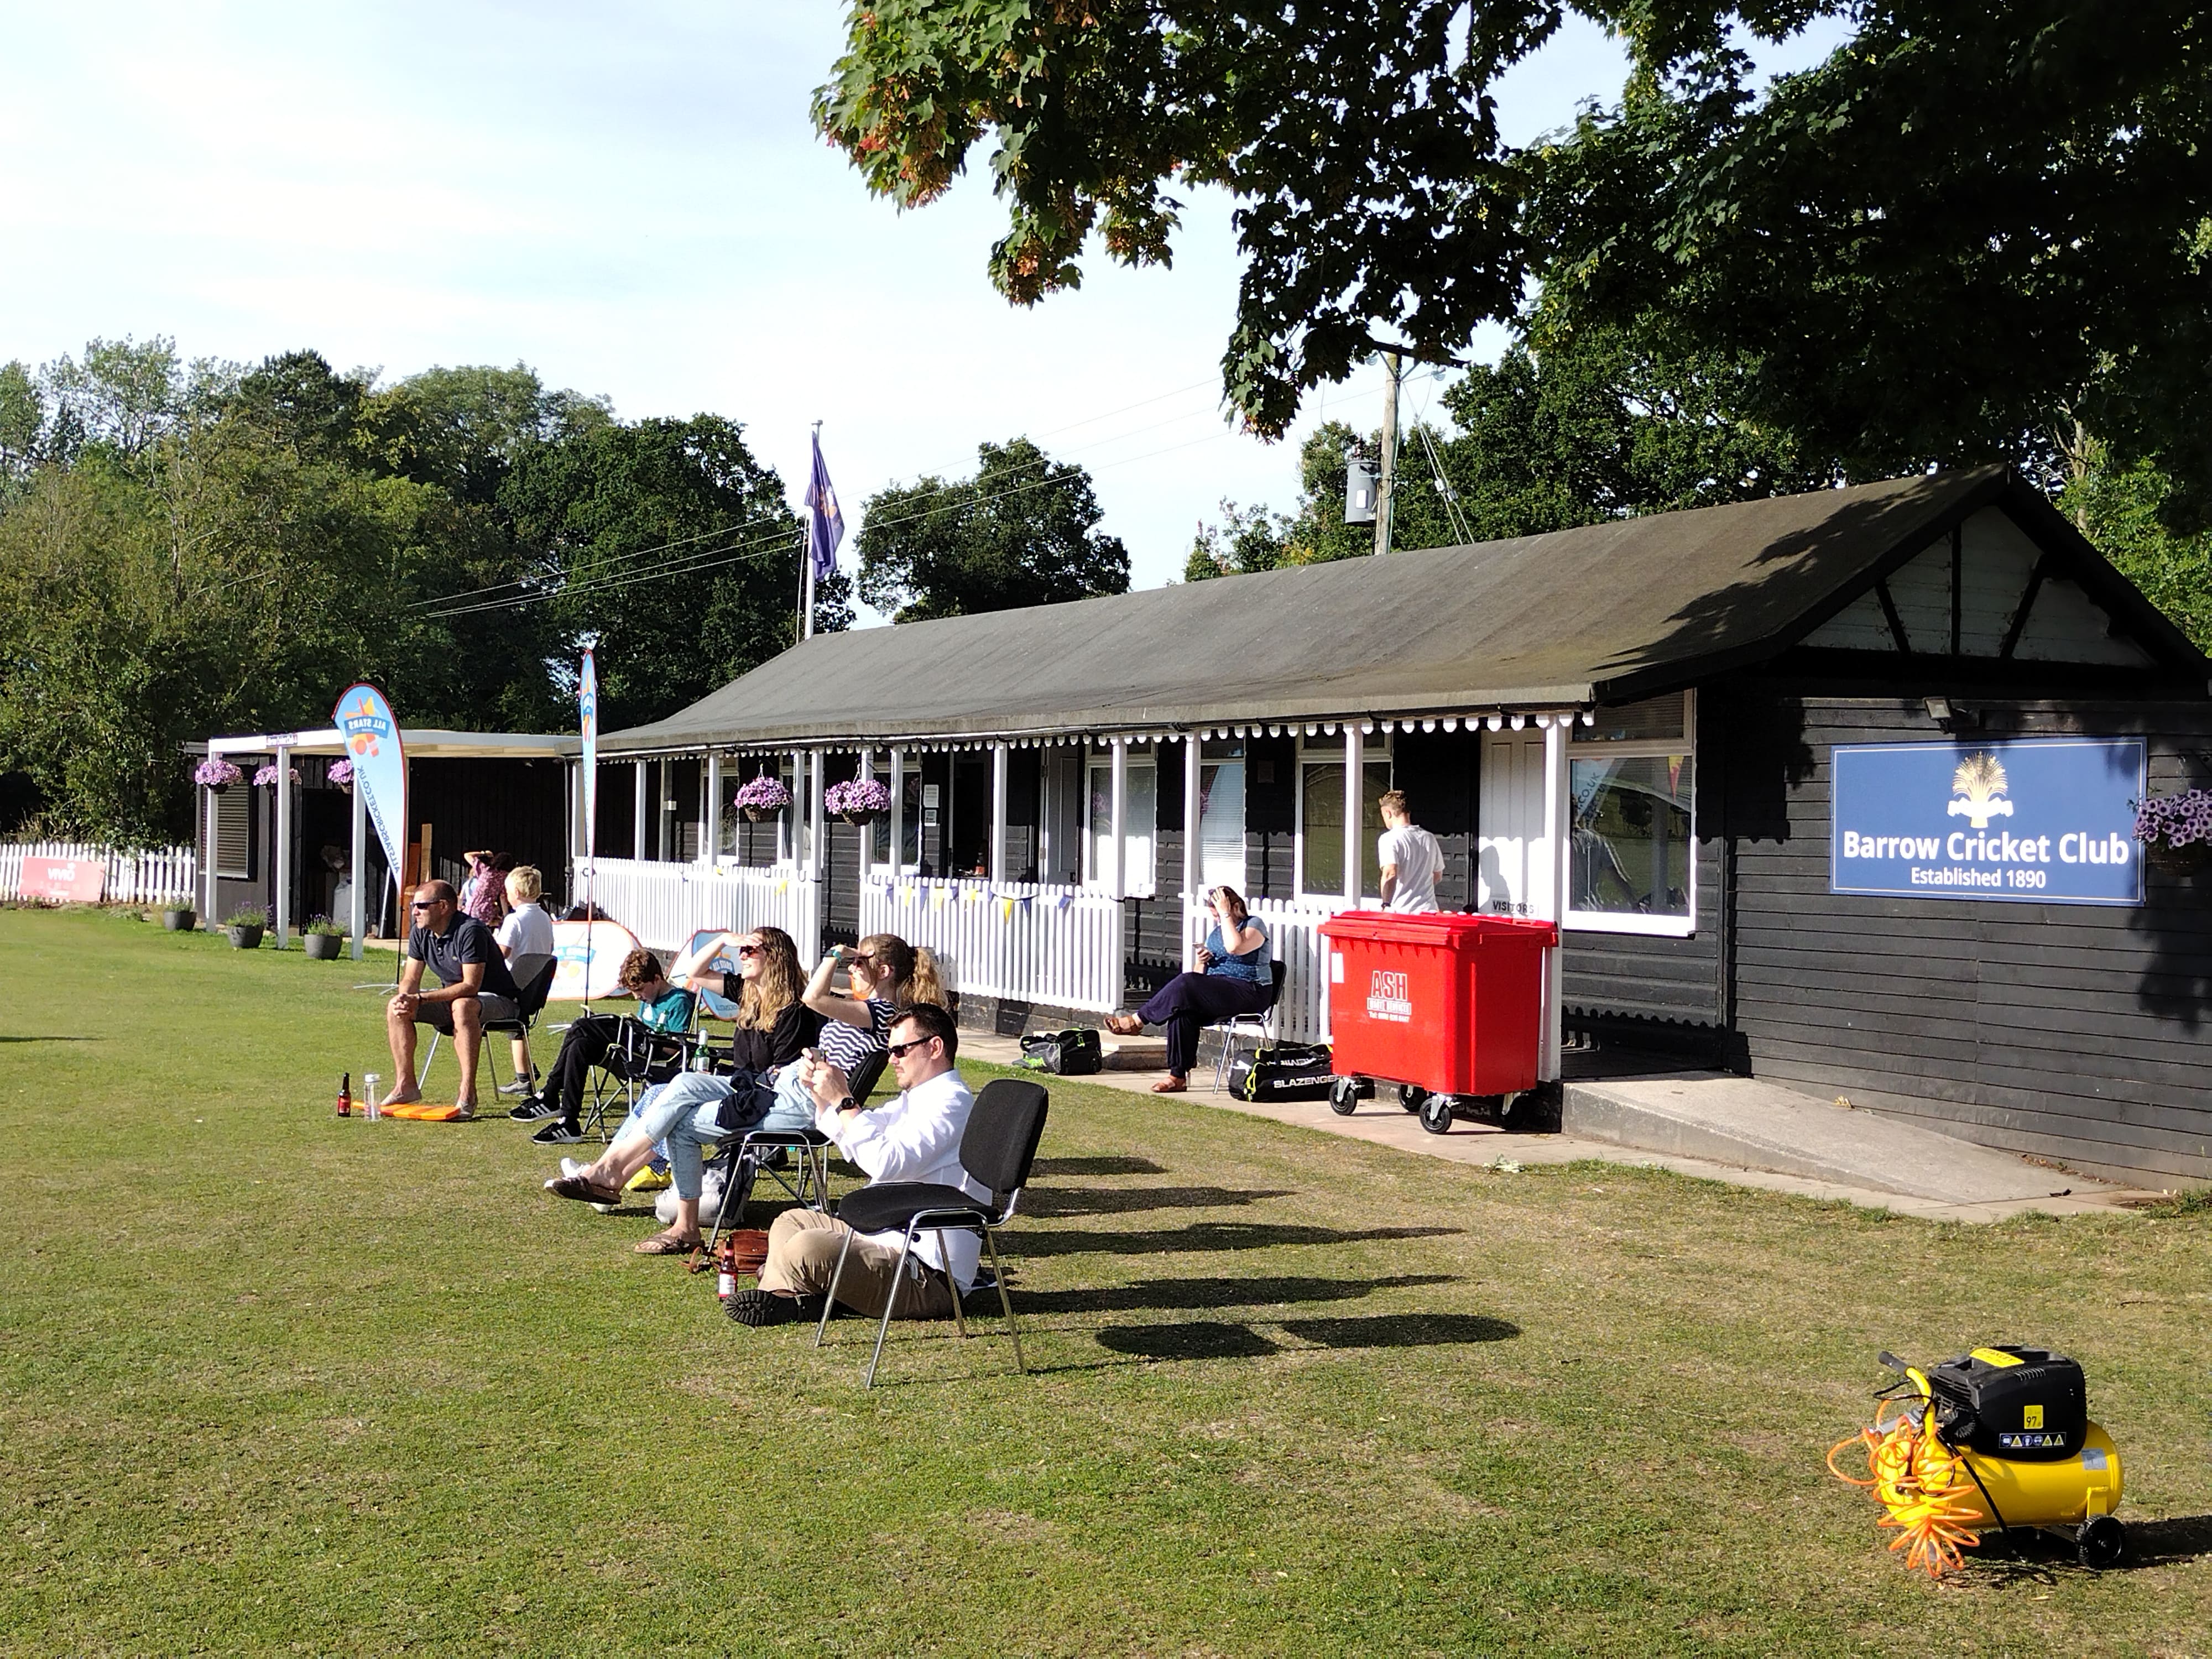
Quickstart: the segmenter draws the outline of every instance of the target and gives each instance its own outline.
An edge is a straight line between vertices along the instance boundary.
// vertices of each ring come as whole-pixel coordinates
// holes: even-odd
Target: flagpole
[[[815,561],[812,533],[811,528],[802,552],[801,612],[801,641],[811,637],[815,593]],[[819,430],[823,422],[818,419],[812,422],[812,454],[818,457]],[[810,467],[809,495],[812,495],[814,471]]]

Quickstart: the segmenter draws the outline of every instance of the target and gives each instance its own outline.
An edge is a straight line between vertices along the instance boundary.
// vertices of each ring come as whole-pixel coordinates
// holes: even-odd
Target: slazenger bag
[[[1255,1103],[1328,1099],[1331,1085],[1332,1049],[1326,1044],[1282,1044],[1235,1057],[1228,1071],[1228,1086],[1231,1093]]]
[[[1085,1075],[1097,1073],[1103,1069],[1103,1053],[1099,1034],[1097,1030],[1073,1028],[1055,1032],[1034,1034],[1022,1038],[1023,1066],[1057,1075]]]

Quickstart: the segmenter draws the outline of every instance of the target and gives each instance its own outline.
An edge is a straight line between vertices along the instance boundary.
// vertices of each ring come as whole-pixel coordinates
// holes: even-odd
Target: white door
[[[1482,750],[1478,828],[1477,908],[1487,913],[1521,915],[1544,915],[1548,909],[1539,899],[1548,863],[1545,844],[1544,791],[1546,732],[1532,726],[1519,731],[1484,732]]]

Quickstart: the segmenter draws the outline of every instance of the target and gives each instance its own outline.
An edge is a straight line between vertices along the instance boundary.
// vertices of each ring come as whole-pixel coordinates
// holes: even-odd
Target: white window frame
[[[1196,811],[1188,814],[1191,822],[1200,826],[1200,844],[1197,851],[1197,866],[1202,885],[1211,888],[1226,884],[1240,893],[1247,892],[1246,879],[1249,861],[1246,836],[1249,833],[1252,782],[1252,769],[1249,739],[1218,738],[1211,744],[1194,733],[1185,740],[1200,745],[1200,765],[1236,765],[1239,769],[1241,808],[1233,877],[1206,865],[1200,816]],[[1205,748],[1219,745],[1236,749],[1235,756],[1216,756],[1210,759],[1204,754]]]
[[[1683,732],[1682,737],[1604,741],[1583,738],[1579,720],[1571,731],[1565,782],[1571,797],[1560,805],[1559,823],[1571,824],[1572,769],[1575,760],[1603,757],[1628,759],[1687,755],[1692,776],[1688,836],[1686,914],[1681,916],[1578,910],[1571,908],[1571,886],[1566,888],[1570,906],[1560,926],[1568,931],[1680,938],[1695,937],[1698,904],[1698,797],[1702,784],[1696,745],[1697,716],[1696,691],[1683,691]],[[1571,857],[1563,847],[1560,857]]]
[[[1140,866],[1136,860],[1124,857],[1127,897],[1150,898],[1157,896],[1158,849],[1158,759],[1155,746],[1139,750],[1133,744],[1128,748],[1127,768],[1133,775],[1139,769],[1151,771],[1153,777],[1152,823],[1142,832],[1148,855]],[[1111,748],[1086,747],[1081,774],[1082,830],[1082,885],[1086,890],[1106,891],[1111,888],[1110,877],[1096,870],[1098,838],[1108,832],[1105,829],[1094,829],[1091,809],[1094,794],[1091,780],[1093,770],[1110,770]],[[1122,829],[1126,845],[1138,839],[1138,822],[1133,816],[1127,817]],[[1136,793],[1133,779],[1127,791],[1127,801],[1133,805]]]
[[[1307,885],[1304,768],[1307,763],[1307,738],[1301,732],[1293,756],[1294,825],[1294,889],[1301,902],[1343,902],[1342,880],[1328,890],[1315,891]],[[1396,787],[1394,734],[1377,730],[1363,735],[1362,769],[1380,762],[1387,767],[1385,790]],[[1340,723],[1333,750],[1325,733],[1312,739],[1319,746],[1314,763],[1327,764],[1332,756],[1340,767],[1346,749]],[[1347,857],[1352,856],[1364,834],[1364,825],[1346,829]],[[1358,856],[1364,885],[1364,854],[1360,850]],[[1379,892],[1362,895],[1380,901]]]

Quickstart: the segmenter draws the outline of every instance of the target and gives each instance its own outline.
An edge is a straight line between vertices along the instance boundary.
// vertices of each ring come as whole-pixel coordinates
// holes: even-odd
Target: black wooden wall
[[[1732,1021],[1753,1073],[1930,1121],[1933,1127],[2124,1179],[2212,1176],[2212,1061],[2205,1045],[2206,998],[2212,990],[2212,878],[2148,872],[2147,903],[2139,909],[1840,896],[1828,892],[1830,749],[1838,743],[1941,738],[1918,699],[1828,697],[1751,684],[1734,691],[1728,811],[1734,873]],[[2043,702],[1992,711],[1988,736],[2147,736],[2153,793],[2212,782],[2212,713],[2203,706]]]

